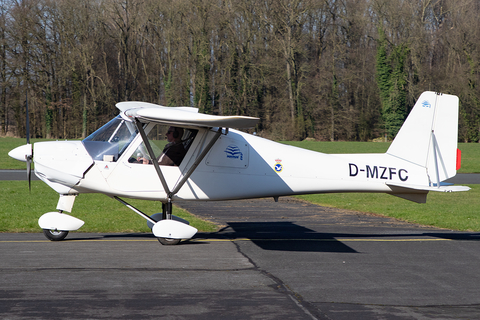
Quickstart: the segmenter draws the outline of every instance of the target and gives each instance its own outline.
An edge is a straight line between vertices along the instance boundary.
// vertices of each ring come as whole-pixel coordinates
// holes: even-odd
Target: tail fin
[[[423,92],[386,153],[391,155],[416,164],[426,168],[431,184],[438,184],[442,181],[455,176],[457,167],[458,110],[459,100],[456,96],[431,92]]]

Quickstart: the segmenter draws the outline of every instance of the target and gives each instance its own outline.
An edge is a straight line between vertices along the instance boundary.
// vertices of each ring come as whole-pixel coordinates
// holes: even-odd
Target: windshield
[[[100,128],[82,141],[90,155],[94,160],[105,161],[117,161],[118,159],[135,137],[137,133],[137,131],[134,124],[124,120],[119,115]]]

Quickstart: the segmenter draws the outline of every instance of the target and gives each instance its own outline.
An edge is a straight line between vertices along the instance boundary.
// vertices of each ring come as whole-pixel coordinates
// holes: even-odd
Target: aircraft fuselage
[[[262,197],[272,197],[299,194],[335,192],[387,192],[392,191],[385,182],[399,182],[413,184],[427,184],[425,170],[426,169],[386,154],[340,154],[334,155],[315,152],[275,142],[231,129],[226,135],[222,134],[216,143],[173,199],[194,200],[225,200]],[[113,196],[164,201],[168,198],[152,164],[129,163],[131,156],[143,141],[138,133],[128,147],[119,158],[105,157],[101,160],[92,160],[80,141],[35,143],[35,162],[36,174],[60,193],[66,194],[85,193],[103,193]],[[214,130],[200,129],[180,167],[168,166],[160,166],[170,189],[173,189],[214,134]],[[54,156],[53,148],[57,148],[58,157]],[[48,154],[48,159],[41,157],[43,153]]]

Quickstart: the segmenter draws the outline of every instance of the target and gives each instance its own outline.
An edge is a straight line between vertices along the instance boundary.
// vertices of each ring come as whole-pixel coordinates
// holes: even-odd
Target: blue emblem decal
[[[279,173],[280,172],[283,170],[283,165],[280,163],[276,163],[274,167],[274,170]]]
[[[424,107],[431,108],[431,104],[426,100],[425,99],[422,103],[423,108]]]
[[[241,152],[239,147],[235,145],[230,145],[225,149],[224,153],[225,151],[227,158],[244,160],[243,159],[243,153]]]

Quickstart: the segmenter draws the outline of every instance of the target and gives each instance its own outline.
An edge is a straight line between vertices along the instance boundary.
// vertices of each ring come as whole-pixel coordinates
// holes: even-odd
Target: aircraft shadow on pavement
[[[375,234],[321,233],[305,227],[296,224],[292,222],[282,221],[284,222],[228,222],[226,227],[215,233],[200,233],[194,238],[204,237],[208,239],[247,239],[261,248],[265,250],[291,251],[308,252],[359,253],[336,238],[366,239],[387,238],[423,238],[427,239],[436,238],[461,241],[480,241],[480,233],[458,232],[441,232],[399,233],[387,234],[383,233]]]
[[[438,238],[450,240],[476,241],[480,241],[480,233],[476,232],[444,232],[446,233],[440,232],[442,233],[425,233],[422,235]]]
[[[98,240],[112,240],[116,239],[143,240],[151,239],[153,240],[157,238],[151,233],[116,233],[112,234],[96,233],[73,233],[67,237],[64,242],[71,241],[75,241]]]
[[[246,238],[264,250],[292,251],[307,252],[320,252],[357,253],[352,248],[337,240],[330,234],[319,233],[315,231],[291,222],[229,222],[226,227],[216,233],[205,235],[210,239],[216,238],[221,239],[242,239]]]

